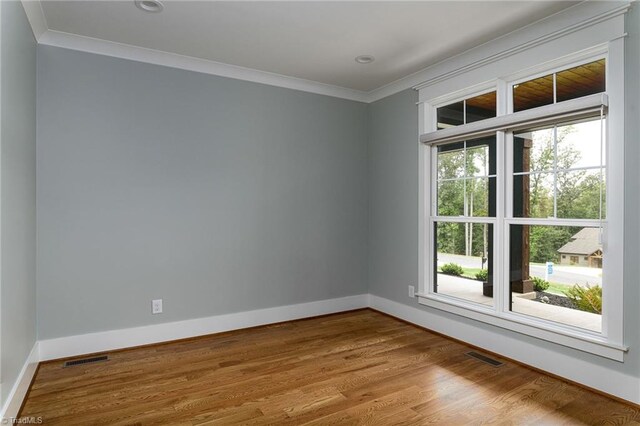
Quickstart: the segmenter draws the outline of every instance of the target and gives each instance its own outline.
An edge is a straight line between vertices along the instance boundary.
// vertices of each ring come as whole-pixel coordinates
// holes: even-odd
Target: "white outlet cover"
[[[408,294],[410,298],[414,298],[415,296],[415,287],[411,285],[409,285],[408,288]]]
[[[163,312],[163,300],[161,299],[154,299],[156,300],[152,300],[152,314],[158,314]]]

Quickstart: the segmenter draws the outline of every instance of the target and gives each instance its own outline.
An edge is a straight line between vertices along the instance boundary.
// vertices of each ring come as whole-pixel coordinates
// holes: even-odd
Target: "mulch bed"
[[[536,296],[535,300],[539,302],[567,308],[576,309],[576,307],[570,299],[566,297],[555,294],[544,292],[536,291]]]

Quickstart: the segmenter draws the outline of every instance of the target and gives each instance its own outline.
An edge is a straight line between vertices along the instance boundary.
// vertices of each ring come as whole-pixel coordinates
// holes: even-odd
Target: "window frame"
[[[607,190],[607,212],[603,224],[605,233],[603,244],[608,255],[602,272],[608,283],[603,288],[602,332],[598,333],[575,327],[511,311],[508,306],[510,287],[506,278],[508,274],[509,227],[513,224],[549,224],[547,219],[509,217],[512,213],[512,179],[509,147],[513,140],[513,130],[496,132],[496,216],[488,218],[435,216],[437,209],[437,157],[434,145],[420,143],[419,160],[420,189],[419,196],[419,286],[418,299],[421,304],[523,334],[622,362],[628,348],[623,344],[622,295],[624,228],[623,199],[624,171],[624,53],[622,40],[614,40],[607,44],[583,53],[568,55],[554,61],[445,95],[419,104],[419,134],[437,132],[437,108],[455,102],[496,90],[497,117],[513,112],[513,85],[518,83],[604,58],[606,62],[606,93],[610,100],[606,117],[606,173],[605,188],[616,188],[616,193]],[[493,256],[494,278],[494,306],[480,305],[434,291],[434,226],[435,222],[459,222],[492,223],[495,243]],[[592,223],[593,219],[552,219],[566,224]],[[471,135],[460,139],[474,139]]]

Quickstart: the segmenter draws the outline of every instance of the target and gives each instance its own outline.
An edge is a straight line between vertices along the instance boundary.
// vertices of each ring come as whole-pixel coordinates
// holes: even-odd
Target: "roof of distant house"
[[[602,246],[599,242],[599,228],[584,228],[571,237],[573,239],[561,247],[558,251],[560,253],[590,255],[601,249],[602,251]]]

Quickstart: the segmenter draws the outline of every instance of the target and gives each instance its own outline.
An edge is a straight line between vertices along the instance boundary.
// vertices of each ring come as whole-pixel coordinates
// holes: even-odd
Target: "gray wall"
[[[369,187],[369,289],[371,294],[423,309],[429,309],[407,297],[407,285],[417,285],[418,275],[417,247],[418,243],[418,125],[417,92],[408,90],[370,104]],[[639,315],[640,291],[638,287],[640,242],[640,197],[638,193],[640,153],[640,117],[638,111],[640,96],[638,85],[640,45],[640,5],[636,2],[627,19],[628,32],[626,69],[627,113],[625,178],[626,182],[625,227],[625,319],[625,342],[632,348],[637,348],[640,343]],[[501,335],[505,335],[581,359],[635,376],[640,375],[640,359],[633,350],[626,356],[624,364],[613,361],[483,324],[472,322],[477,326]],[[451,321],[461,323],[472,323],[467,319],[440,311],[431,310]]]
[[[626,357],[626,361],[629,365],[627,371],[632,372],[640,376],[640,359],[637,352],[640,341],[640,308],[640,288],[638,284],[640,275],[640,222],[638,218],[640,214],[640,195],[638,189],[640,185],[640,132],[640,83],[638,77],[640,73],[640,5],[637,1],[632,3],[631,11],[626,15],[625,28],[628,34],[625,43],[625,181],[625,208],[624,291],[624,334],[626,342],[631,348],[630,355]]]
[[[408,284],[418,287],[418,124],[418,91],[410,89],[370,104],[369,113],[370,132],[369,143],[369,292],[376,295],[405,303],[410,302],[406,297]]]
[[[367,253],[367,108],[365,104],[241,81],[45,46],[38,46],[38,332],[41,339],[250,310],[366,293]],[[151,299],[164,298],[164,315],[151,315]]]
[[[0,155],[1,159],[0,192],[1,202],[0,223],[1,253],[0,268],[0,335],[2,387],[0,403],[4,404],[5,400],[34,344],[36,336],[36,312],[35,307],[36,279],[35,274],[36,236],[35,232],[36,220],[35,156],[36,144],[36,44],[21,3],[16,1],[5,1],[0,5],[2,9],[1,30],[1,114]]]

